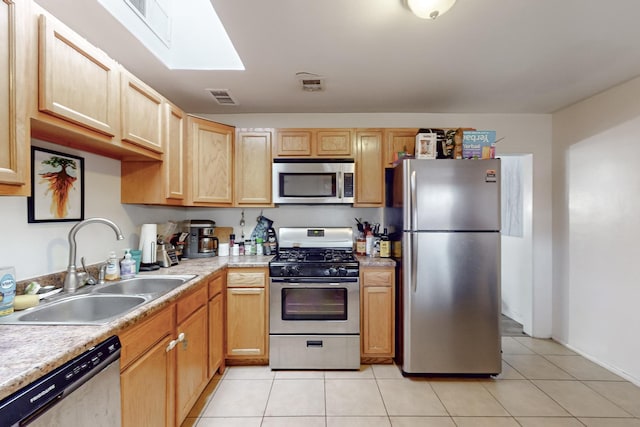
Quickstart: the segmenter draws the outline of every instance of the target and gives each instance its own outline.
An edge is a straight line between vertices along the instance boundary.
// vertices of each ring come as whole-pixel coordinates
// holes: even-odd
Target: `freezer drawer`
[[[455,233],[431,232],[427,233],[404,233],[405,258],[403,264],[403,302],[404,316],[403,336],[404,358],[402,370],[406,373],[477,374],[496,374],[501,372],[500,302],[500,233]]]

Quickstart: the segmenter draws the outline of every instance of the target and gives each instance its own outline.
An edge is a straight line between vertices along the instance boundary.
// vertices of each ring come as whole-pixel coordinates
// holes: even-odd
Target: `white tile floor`
[[[483,426],[566,427],[582,426],[597,427],[640,427],[640,388],[550,340],[540,340],[527,337],[503,337],[503,373],[496,378],[404,378],[395,365],[365,365],[358,371],[272,371],[266,366],[228,367],[223,377],[214,378],[182,427],[269,427],[273,426],[310,427],[479,427]]]

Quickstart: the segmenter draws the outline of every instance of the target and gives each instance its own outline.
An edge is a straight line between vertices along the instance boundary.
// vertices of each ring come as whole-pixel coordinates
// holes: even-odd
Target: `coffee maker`
[[[188,234],[186,238],[182,256],[185,258],[197,258],[212,257],[217,255],[219,242],[217,237],[214,238],[215,222],[210,220],[189,220],[181,222],[182,231]]]

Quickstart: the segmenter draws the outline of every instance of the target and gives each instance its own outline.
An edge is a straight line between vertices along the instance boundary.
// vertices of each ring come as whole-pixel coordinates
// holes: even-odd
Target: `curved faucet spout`
[[[76,269],[76,250],[77,246],[75,237],[78,231],[86,225],[94,223],[101,223],[107,225],[113,229],[116,235],[117,240],[123,240],[124,237],[120,229],[113,221],[103,218],[96,217],[94,218],[89,218],[81,221],[72,227],[68,235],[69,247],[69,262],[67,270],[67,274],[65,278],[63,287],[65,292],[74,292],[82,285],[78,286],[78,275]]]

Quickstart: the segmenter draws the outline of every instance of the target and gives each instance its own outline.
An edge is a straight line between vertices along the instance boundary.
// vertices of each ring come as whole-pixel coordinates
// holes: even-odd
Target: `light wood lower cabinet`
[[[227,276],[226,308],[227,312],[226,329],[226,358],[229,363],[253,360],[266,360],[268,356],[268,272],[268,268],[229,268]]]
[[[394,355],[395,331],[395,271],[393,267],[361,267],[361,297],[362,303],[361,356],[363,360],[374,358],[391,359]]]
[[[207,327],[208,319],[207,307],[208,295],[208,287],[204,286],[179,300],[177,304],[177,324],[176,335],[177,339],[176,352],[176,406],[177,426],[182,423],[208,382],[208,331]]]
[[[223,373],[225,368],[224,351],[224,302],[226,286],[226,271],[214,275],[209,281],[208,287],[209,289],[209,300],[208,304],[209,310],[209,357],[208,361],[209,365],[208,374],[210,380],[214,376],[216,372]]]
[[[173,336],[175,325],[175,306],[171,305],[143,322],[119,334],[122,345],[121,360],[121,383],[122,423],[123,427],[135,427],[145,425],[172,427],[175,425],[175,361],[176,353],[171,346],[175,346],[175,341]]]
[[[221,290],[210,302],[209,297],[210,284],[218,277],[224,277],[224,271],[213,275],[211,281],[205,279],[197,288],[143,322],[118,334],[122,343],[121,370],[122,427],[155,426],[173,427],[181,425],[215,371],[210,374],[212,359],[220,360],[222,351],[221,324],[217,323],[218,329],[212,332],[210,319],[222,320],[220,306],[215,303],[222,300]],[[213,346],[209,339],[215,337]]]

